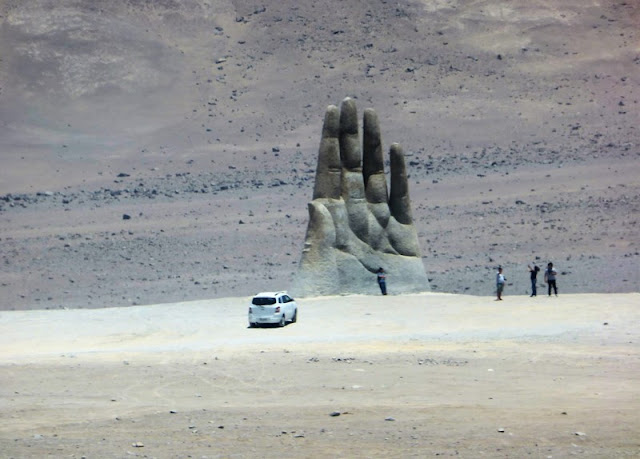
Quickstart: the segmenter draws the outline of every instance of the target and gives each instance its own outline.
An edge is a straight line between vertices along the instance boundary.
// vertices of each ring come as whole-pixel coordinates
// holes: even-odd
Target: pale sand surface
[[[0,397],[0,458],[247,457],[640,457],[638,350],[639,259],[640,159],[638,43],[639,1],[526,0],[363,2],[354,0],[237,2],[97,0],[0,1]],[[391,142],[400,142],[406,151],[413,211],[432,294],[415,296],[345,297],[300,300],[300,321],[283,329],[247,329],[247,295],[291,285],[303,246],[325,107],[355,97],[360,111],[372,106],[380,117],[385,153]],[[552,262],[559,271],[560,298],[528,298],[528,262]],[[504,266],[508,283],[504,302],[491,299],[497,264]]]
[[[300,320],[283,328],[248,329],[246,319],[248,297],[122,308],[0,312],[0,450],[5,457],[431,457],[435,455],[469,457],[636,457],[640,454],[640,397],[636,386],[640,376],[639,293],[563,295],[557,298],[510,296],[498,303],[491,297],[432,294],[385,297],[352,296],[299,299]]]

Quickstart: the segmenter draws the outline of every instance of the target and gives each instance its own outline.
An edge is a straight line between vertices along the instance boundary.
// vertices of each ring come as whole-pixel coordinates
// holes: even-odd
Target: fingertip
[[[380,130],[379,127],[379,123],[377,114],[375,110],[371,108],[366,108],[363,113],[364,129],[368,129],[372,133],[379,134]]]
[[[377,150],[381,148],[381,135],[377,113],[373,109],[369,108],[363,112],[363,144],[364,154],[372,155]],[[380,156],[379,161],[382,162],[382,153],[380,149]]]
[[[390,155],[393,161],[394,156],[395,157],[400,157],[404,158],[404,154],[403,149],[399,143],[395,142],[390,145]]]
[[[391,174],[390,199],[389,203],[392,214],[398,222],[405,224],[412,224],[412,218],[409,194],[408,185],[408,180],[402,147],[397,143],[390,145],[390,172]]]
[[[340,132],[339,136],[340,152],[340,157],[344,168],[351,171],[356,171],[361,170],[362,164],[360,142],[358,132],[358,123],[357,110],[355,100],[346,97],[341,104],[340,113]]]
[[[383,160],[382,145],[378,118],[375,110],[369,108],[364,111],[363,120],[363,167],[365,178],[365,183],[369,175],[383,171]]]
[[[390,165],[391,181],[392,189],[395,184],[395,195],[404,195],[408,194],[408,188],[406,168],[403,149],[399,143],[393,143],[390,147]]]
[[[358,126],[357,109],[356,104],[354,99],[347,97],[342,102],[340,110],[340,128],[342,133],[347,134],[358,134]]]
[[[337,106],[333,105],[329,105],[326,110],[324,119],[322,137],[325,138],[330,137],[337,138],[339,134],[340,124],[340,112]]]

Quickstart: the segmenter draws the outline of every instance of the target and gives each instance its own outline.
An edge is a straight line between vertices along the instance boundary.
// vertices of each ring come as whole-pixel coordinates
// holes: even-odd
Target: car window
[[[276,299],[272,297],[254,297],[252,301],[253,306],[254,305],[263,305],[261,306],[267,305],[271,305],[276,303]]]
[[[283,298],[283,302],[286,303],[293,301],[293,299],[287,295],[284,295]]]

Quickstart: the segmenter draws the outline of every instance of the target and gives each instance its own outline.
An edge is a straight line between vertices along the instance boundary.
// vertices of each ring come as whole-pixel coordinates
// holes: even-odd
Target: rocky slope
[[[625,1],[397,2],[334,1],[322,7],[313,2],[143,1],[84,2],[35,0],[28,2],[0,1],[0,148],[3,165],[0,171],[1,256],[0,305],[3,309],[82,307],[140,304],[231,295],[248,296],[257,290],[287,288],[301,253],[324,108],[350,95],[361,109],[372,105],[380,115],[385,144],[401,142],[408,155],[411,191],[425,267],[433,290],[492,295],[494,266],[503,264],[510,284],[506,293],[527,293],[527,262],[553,260],[561,271],[560,291],[619,292],[638,291],[638,99],[640,55],[636,44],[640,7]]]

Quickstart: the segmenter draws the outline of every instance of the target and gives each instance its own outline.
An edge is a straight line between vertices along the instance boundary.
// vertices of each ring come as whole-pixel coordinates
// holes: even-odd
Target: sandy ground
[[[0,436],[0,457],[426,457],[640,457],[638,351],[640,162],[638,43],[639,1],[523,0],[365,2],[285,0],[258,2],[42,0],[0,2]],[[347,96],[357,99],[360,111],[372,106],[380,116],[384,146],[400,141],[407,155],[413,212],[432,293],[417,296],[301,298],[299,322],[284,328],[248,329],[245,318],[249,294],[291,286],[303,245],[325,107]],[[559,272],[560,298],[529,298],[527,263],[553,261]],[[504,265],[508,281],[505,302],[492,301],[496,265]]]
[[[507,296],[501,303],[485,297],[430,293],[420,295],[385,297],[351,296],[299,300],[300,320],[283,328],[248,329],[246,321],[247,297],[121,308],[0,312],[0,448],[3,457],[416,457],[443,456],[478,457],[638,457],[640,453],[640,400],[636,384],[640,376],[639,294],[591,294],[542,297]]]

